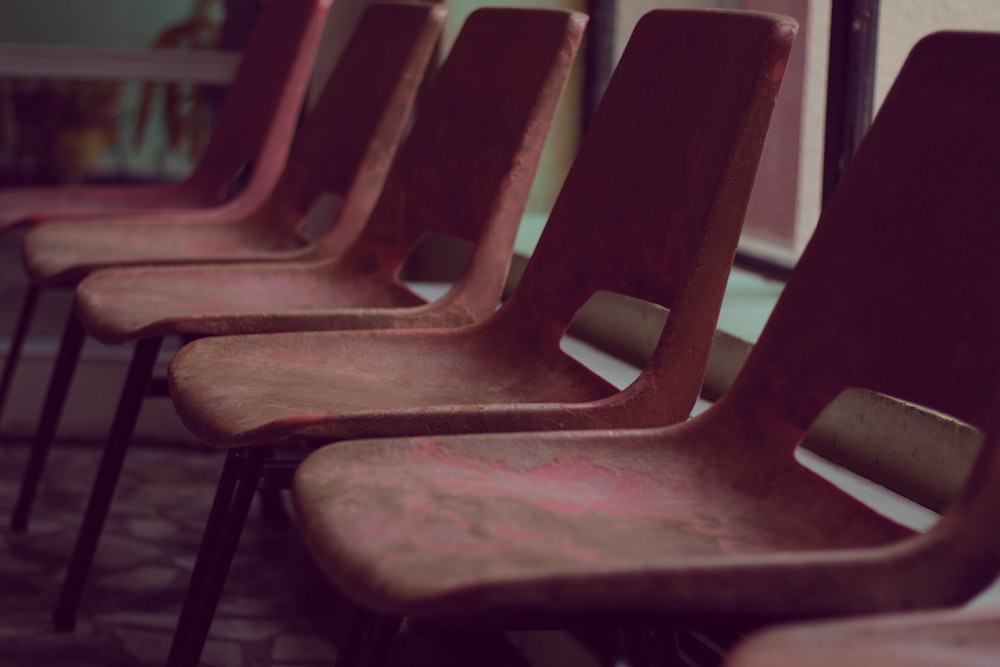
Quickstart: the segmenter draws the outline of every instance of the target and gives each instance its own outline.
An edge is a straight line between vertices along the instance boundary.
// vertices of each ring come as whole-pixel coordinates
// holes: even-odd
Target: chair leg
[[[682,667],[687,664],[681,656],[681,651],[679,642],[678,631],[676,627],[670,626],[656,631],[652,639],[655,653],[659,659],[659,663],[665,667]]]
[[[280,491],[275,489],[261,489],[259,493],[261,516],[268,524],[275,528],[280,529],[285,528],[290,525],[291,521],[287,511]]]
[[[282,491],[291,488],[291,476],[300,461],[290,463],[284,460],[269,456],[266,461],[260,486],[258,490],[260,505],[261,516],[265,522],[276,528],[282,529],[287,527],[292,523],[285,506]],[[273,450],[268,448],[269,453]]]
[[[345,634],[343,643],[337,653],[335,667],[360,667],[371,615],[365,610],[355,607],[351,612],[347,630]]]
[[[624,628],[619,631],[621,646],[621,658],[614,664],[619,665],[623,664],[629,667],[653,667],[654,663],[651,658],[647,635],[643,630],[635,628]]]
[[[173,639],[167,663],[169,667],[194,666],[198,664],[255,492],[262,475],[262,470],[267,453],[265,448],[231,449],[220,480]]]
[[[613,662],[614,665],[626,665],[630,667],[682,667],[686,664],[681,656],[676,627],[667,627],[656,630],[655,632],[635,627],[626,627],[619,631],[621,651],[621,657]]]
[[[388,667],[392,664],[397,640],[400,633],[402,619],[394,616],[378,616],[374,621],[371,633],[371,650],[367,663],[368,667]]]
[[[163,338],[141,340],[136,347],[94,484],[58,601],[53,612],[54,627],[61,632],[74,629],[77,610],[120,474],[127,449],[130,443]]]
[[[29,456],[29,460],[22,479],[18,499],[12,515],[11,528],[13,532],[26,532],[31,510],[38,487],[57,428],[65,402],[78,362],[85,338],[85,333],[77,318],[74,310],[70,314],[63,336],[44,405]]]
[[[236,455],[239,450],[232,450],[228,452],[205,527],[202,540],[185,596],[174,635],[167,664],[172,665],[179,664],[184,643],[191,632],[190,628],[198,598],[208,576],[212,559],[210,555],[216,551],[221,528],[226,524],[234,493],[241,474],[244,462]]]
[[[337,654],[335,667],[388,667],[392,664],[396,640],[400,633],[402,620],[398,617],[388,617],[375,614],[360,607],[355,607],[352,612],[350,621],[343,643]]]
[[[16,373],[24,343],[31,324],[41,290],[36,285],[31,284],[26,292],[19,317],[8,350],[0,383],[0,418],[4,413],[7,399]]]
[[[457,628],[437,631],[440,657],[434,664],[442,664],[456,667],[473,664],[483,667],[532,667],[532,663],[523,654],[508,638],[502,629],[490,627],[480,628]],[[405,634],[406,639],[420,634],[418,631]],[[404,643],[403,655],[407,656]],[[622,664],[615,667],[631,667]]]

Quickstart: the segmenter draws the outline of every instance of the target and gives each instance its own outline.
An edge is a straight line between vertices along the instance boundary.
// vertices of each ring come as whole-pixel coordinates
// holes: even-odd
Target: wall
[[[30,43],[121,48],[143,48],[149,45],[163,28],[189,16],[195,0],[6,0],[0,4],[0,41]]]
[[[881,102],[911,48],[922,36],[935,31],[949,29],[1000,31],[1000,0],[963,0],[959,2],[942,2],[938,0],[882,0],[880,12],[876,80],[876,104]],[[796,207],[796,249],[801,251],[815,227],[820,208],[823,135],[825,112],[827,54],[831,0],[810,0],[806,81],[802,112],[803,139]]]
[[[802,66],[804,70],[799,81],[791,81],[787,71],[768,147],[777,140],[786,148],[799,149],[782,165],[768,164],[769,156],[765,153],[754,199],[751,203],[743,247],[780,261],[791,262],[808,241],[819,217],[821,196],[826,94],[827,56],[829,45],[831,0],[807,0],[807,11],[798,11],[796,6],[806,3],[768,0],[719,1],[703,0],[631,0],[621,1],[616,40],[619,55],[635,22],[642,13],[658,7],[679,8],[739,6],[787,13],[799,18],[801,25],[795,51],[790,66]],[[924,35],[941,29],[962,29],[1000,31],[1000,0],[963,0],[959,2],[942,2],[938,0],[881,0],[879,47],[876,80],[876,102],[881,102],[911,47]],[[780,106],[789,104],[790,95],[799,106],[799,126],[792,129]],[[782,220],[771,221],[762,219],[768,215],[781,216]],[[792,169],[793,177],[781,172],[783,168]],[[778,238],[768,232],[771,228],[779,231]],[[766,204],[760,200],[762,195],[772,200]]]
[[[0,3],[0,42],[130,49],[144,49],[149,47],[163,30],[189,19],[196,0],[30,0],[8,0]],[[119,106],[117,141],[106,149],[98,167],[101,173],[116,175],[127,171],[130,175],[151,178],[177,178],[187,173],[191,164],[187,151],[168,151],[166,137],[156,107],[142,143],[135,140],[135,126],[143,88],[137,82],[121,86],[121,102]]]

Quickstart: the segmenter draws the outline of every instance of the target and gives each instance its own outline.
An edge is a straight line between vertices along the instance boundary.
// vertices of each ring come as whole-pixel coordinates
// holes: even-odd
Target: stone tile
[[[216,616],[211,629],[212,636],[224,639],[252,641],[257,641],[274,637],[282,631],[282,626],[277,619],[270,620],[231,618]]]
[[[12,544],[31,541],[47,534],[58,533],[65,531],[67,527],[67,520],[73,516],[64,510],[56,510],[45,507],[36,506],[30,518],[29,530],[25,533],[17,534],[9,533],[8,537]],[[78,512],[76,516],[77,524],[79,519]]]
[[[34,636],[52,632],[50,616],[50,610],[47,605],[44,610],[35,610],[16,612],[8,608],[4,608],[4,612],[0,619],[0,637]],[[4,655],[0,651],[0,656]]]
[[[276,617],[280,614],[281,606],[281,601],[272,596],[253,597],[236,595],[227,595],[220,601],[217,612],[219,616],[236,616],[249,618]]]
[[[49,569],[46,564],[37,560],[17,558],[9,558],[4,564],[0,579],[4,576],[12,578],[19,578],[28,581],[39,581],[44,577],[44,573]],[[13,549],[5,548],[2,553],[13,554]],[[0,585],[0,591],[4,590]]]
[[[26,568],[19,567],[20,564],[12,563],[9,570],[4,572],[0,572],[0,597],[14,595],[20,596],[38,594],[41,590],[40,586],[32,582],[30,574],[41,574],[33,567],[34,572],[29,573]]]
[[[46,667],[60,663],[73,662],[81,665],[88,664],[99,664],[99,648],[93,637],[83,637],[73,634],[48,633],[44,634],[0,638],[0,655],[18,665],[25,667]]]
[[[105,611],[124,611],[135,614],[139,613],[154,616],[165,615],[175,619],[179,613],[186,591],[186,579],[182,585],[176,584],[169,587],[149,590],[145,589],[140,590],[124,591],[113,607],[106,607]]]
[[[176,537],[180,531],[180,529],[175,522],[166,520],[157,516],[149,518],[135,518],[127,520],[127,524],[125,528],[129,534],[137,538],[148,540],[162,541],[172,539]]]
[[[145,667],[162,664],[172,637],[222,462],[219,454],[187,456],[192,450],[134,447],[122,472],[123,495],[113,504],[73,634],[53,633],[50,618],[52,604],[59,592],[87,498],[97,448],[62,447],[54,451],[46,485],[41,490],[29,533],[16,536],[0,528],[0,667]],[[212,667],[261,667],[279,662],[300,666],[332,663],[336,645],[322,638],[340,636],[345,615],[331,612],[331,605],[310,603],[329,588],[304,552],[293,527],[279,530],[262,522],[256,510],[251,513],[230,579],[227,583],[202,664]],[[0,447],[0,471],[12,470],[11,462],[22,461],[26,446]],[[0,498],[15,498],[20,473],[0,477]]]
[[[175,568],[151,565],[132,568],[122,572],[106,576],[100,578],[101,585],[113,588],[136,590],[162,588],[171,584],[180,576]]]
[[[171,559],[172,564],[180,570],[189,574],[193,570],[196,559],[196,554],[186,554],[184,555],[174,555]]]
[[[217,639],[209,639],[206,643],[200,663],[200,667],[241,667],[245,665],[243,645],[235,641],[225,641]]]
[[[161,553],[161,549],[147,543],[119,534],[103,534],[95,556],[95,566],[104,569],[119,569],[131,567],[158,557]]]
[[[172,632],[141,629],[120,626],[115,628],[114,632],[120,640],[124,651],[138,663],[165,664],[173,636]]]
[[[115,612],[111,613],[98,615],[95,620],[105,625],[115,627],[121,626],[148,629],[166,630],[172,633],[177,623],[177,613],[162,614],[135,612]]]
[[[33,533],[22,537],[25,538],[12,541],[10,545],[10,553],[20,560],[34,563],[45,562],[64,562],[72,551],[76,537],[75,531],[61,527],[60,529],[38,534]]]
[[[331,663],[336,659],[337,648],[331,640],[321,638],[299,635],[285,634],[280,636],[275,640],[271,656],[274,661],[299,662],[326,662]]]

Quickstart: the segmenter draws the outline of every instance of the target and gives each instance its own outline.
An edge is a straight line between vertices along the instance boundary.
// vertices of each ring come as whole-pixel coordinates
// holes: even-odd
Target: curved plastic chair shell
[[[182,420],[206,443],[223,446],[258,444],[297,436],[315,439],[384,435],[605,426],[633,423],[646,417],[640,406],[655,404],[661,409],[648,417],[660,424],[685,419],[696,400],[727,275],[784,64],[795,29],[791,23],[763,15],[681,12],[651,14],[637,29],[607,91],[527,270],[509,302],[482,324],[450,329],[330,332],[204,339],[181,349],[170,368],[171,393]],[[612,386],[563,353],[558,343],[579,305],[600,288],[649,299],[673,310],[646,376],[619,396]],[[369,250],[347,255],[352,267],[375,263]],[[422,216],[441,220],[449,198],[443,197]],[[420,172],[426,188],[442,188],[430,172]],[[389,185],[386,209],[403,203]],[[469,265],[501,261],[479,253]],[[374,222],[365,232],[384,234]]]
[[[958,611],[954,609],[859,618],[833,622],[800,624],[773,629],[752,637],[734,650],[725,663],[726,667],[986,667],[1000,663],[1000,616],[996,609],[981,608]]]
[[[320,566],[344,593],[373,609],[408,615],[529,610],[543,612],[624,611],[771,619],[938,606],[965,601],[993,580],[1000,569],[1000,541],[994,523],[1000,500],[1000,458],[996,448],[1000,392],[1000,306],[993,287],[1000,282],[1000,201],[996,187],[1000,150],[1000,71],[988,64],[1000,57],[1000,36],[944,33],[926,38],[915,47],[827,208],[751,355],[730,391],[704,414],[684,424],[659,429],[421,438],[340,443],[320,449],[299,468],[294,492],[304,534]],[[979,459],[958,500],[928,532],[915,536],[798,464],[793,453],[814,418],[835,396],[849,388],[865,388],[927,407],[975,425],[987,433]]]
[[[331,0],[292,0],[270,3],[262,9],[218,116],[202,158],[188,178],[173,186],[78,186],[5,190],[0,193],[0,231],[31,224],[21,249],[30,281],[0,379],[0,409],[7,399],[41,289],[72,285],[97,266],[119,263],[189,261],[197,254],[233,259],[234,252],[261,254],[266,250],[287,252],[304,244],[304,239],[288,234],[275,238],[259,225],[234,225],[268,202],[284,169]]]
[[[510,266],[513,244],[548,129],[585,25],[582,15],[540,11],[527,14],[494,10],[472,14],[421,104],[414,126],[401,146],[379,199],[361,205],[350,192],[332,229],[308,259],[293,262],[121,270],[96,274],[79,286],[77,299],[82,323],[92,335],[109,343],[175,333],[195,336],[318,329],[401,328],[469,324],[494,312]],[[402,285],[399,275],[412,251],[431,233],[457,237],[474,243],[472,259],[451,293],[431,305]],[[290,176],[291,208],[320,190],[321,183],[308,183],[309,175]],[[370,157],[377,159],[384,147],[375,146]],[[368,197],[374,188],[357,186]]]
[[[609,87],[527,272],[511,300],[482,323],[449,328],[342,331],[205,338],[180,350],[170,367],[171,396],[186,425],[208,444],[228,446],[394,432],[416,433],[559,426],[629,418],[627,410],[588,410],[615,392],[614,388],[559,350],[559,339],[574,312],[561,302],[583,301],[601,287],[666,301],[684,315],[665,330],[662,346],[686,345],[685,353],[658,355],[649,372],[673,371],[680,389],[665,402],[667,419],[682,419],[696,398],[722,291],[795,25],[772,17],[725,14],[680,13],[648,16],[637,30]],[[404,166],[399,184],[390,179],[370,224],[342,260],[347,272],[387,286],[418,237],[413,228],[482,237],[455,288],[424,311],[487,316],[481,306],[496,298],[509,259],[494,250],[512,243],[511,229],[488,222],[512,214],[524,194],[523,165],[515,156],[508,167],[515,178],[494,179],[500,165],[476,143],[482,128],[467,119],[409,142],[399,155],[433,155],[468,180],[467,194],[414,160]],[[467,22],[470,43],[483,48],[470,94],[460,98],[479,114],[500,111],[503,118],[513,120],[511,81],[537,81],[540,63],[567,67],[578,42],[584,18],[568,13],[494,9],[477,12]],[[269,448],[257,447],[230,451],[176,633],[171,664],[194,664],[208,630],[197,620],[211,618],[220,586],[210,589],[203,582],[224,580],[236,544],[225,536],[239,533]],[[386,322],[406,327],[417,318],[383,319],[387,311],[359,309],[338,321],[353,326]],[[558,48],[543,59],[530,53],[560,32]],[[629,208],[628,215],[605,219],[608,197]],[[527,134],[543,131],[542,123],[527,122]],[[441,155],[442,143],[455,139],[456,147]],[[635,269],[625,256],[639,248]],[[731,51],[707,46],[721,42],[733,47]],[[698,77],[685,75],[703,65]],[[669,286],[659,290],[660,273]]]
[[[311,252],[299,230],[311,205],[326,191],[343,196],[338,221],[319,244],[327,254],[356,237],[372,211],[412,109],[412,105],[443,23],[444,9],[433,5],[378,3],[366,9],[294,147],[289,165],[271,196],[253,215],[215,222],[180,220],[136,225],[129,222],[45,223],[30,231],[25,241],[30,266],[43,273],[31,276],[48,284],[71,283],[103,263],[182,262],[212,258],[216,261],[283,257],[278,247],[299,247],[284,254]],[[106,342],[122,342],[142,337],[100,335],[114,324],[162,305],[171,289],[181,292],[161,273],[146,292],[129,292],[135,285],[127,276],[111,273],[110,281],[82,288],[77,308],[70,315],[27,469],[38,472],[64,401],[66,388],[76,366],[76,354],[88,329]],[[222,294],[222,286],[210,291],[198,270],[177,267],[173,280],[183,286],[185,279],[197,281],[191,297]],[[253,284],[243,280],[240,304],[254,304]],[[7,389],[19,347],[14,347],[3,375]],[[31,314],[30,306],[22,316],[20,333]],[[33,473],[26,477],[21,489],[32,486]],[[397,297],[413,304],[417,297],[408,294]]]
[[[249,179],[236,200],[243,206],[259,205],[276,185],[287,157],[331,0],[287,0],[263,6],[258,25],[263,28],[253,31],[201,159],[186,179],[173,185],[85,185],[13,188],[0,191],[0,232],[53,219],[83,221],[88,219],[119,217],[135,221],[182,216],[212,217],[227,214],[236,202],[226,202],[231,186],[242,170],[249,168]]]
[[[444,8],[430,5],[377,3],[366,10],[298,137],[287,162],[278,164],[280,179],[264,198],[227,204],[223,215],[210,219],[181,215],[144,221],[140,228],[131,220],[48,222],[29,231],[24,242],[25,265],[33,283],[45,286],[74,283],[99,268],[136,265],[276,261],[307,256],[336,256],[349,246],[367,222],[381,190],[443,21]],[[341,196],[341,206],[335,223],[316,245],[301,232],[311,208],[324,193]]]

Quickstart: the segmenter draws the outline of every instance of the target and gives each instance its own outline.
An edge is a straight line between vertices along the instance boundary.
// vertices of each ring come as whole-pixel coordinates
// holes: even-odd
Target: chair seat
[[[0,233],[53,218],[81,218],[97,216],[129,216],[139,214],[148,214],[154,211],[170,211],[176,215],[181,208],[187,213],[215,203],[208,192],[200,192],[196,188],[173,185],[135,185],[113,186],[69,185],[56,187],[47,186],[10,188],[0,191]]]
[[[556,418],[573,420],[573,411],[561,403],[594,401],[617,392],[614,387],[566,355],[538,355],[524,349],[502,349],[503,341],[473,326],[450,329],[357,331],[255,335],[202,339],[183,347],[170,366],[171,395],[179,415],[191,431],[205,443],[217,446],[238,446],[278,442],[293,435],[313,439],[328,439],[432,433],[457,433],[518,429],[520,413],[538,412],[538,418],[545,418],[545,406],[519,405],[554,403],[552,411]],[[558,420],[548,427],[559,428]]]
[[[808,552],[887,544],[911,533],[864,506],[793,460],[761,462],[758,452],[719,441],[672,438],[673,431],[607,431],[376,440],[333,444],[312,453],[300,467],[294,484],[296,505],[309,547],[334,584],[365,605],[388,612],[422,615],[463,613],[471,599],[479,612],[504,611],[572,612],[576,610],[691,611],[702,609],[723,610],[746,597],[761,599],[761,591],[751,583],[755,566],[792,561]],[[782,586],[766,576],[760,585],[783,595]],[[738,589],[728,584],[737,574],[743,579]],[[808,598],[808,589],[791,592]],[[732,465],[718,466],[720,457]]]
[[[409,308],[413,320],[420,320],[424,300],[396,281],[340,272],[333,262],[318,261],[289,263],[214,265],[195,265],[180,267],[149,267],[99,271],[85,279],[77,289],[77,312],[84,329],[96,339],[112,345],[138,339],[177,334],[195,337],[234,334],[250,331],[261,333],[293,331],[402,327]],[[471,323],[470,318],[451,323],[455,325]]]
[[[727,667],[887,667],[992,667],[1000,662],[1000,614],[994,609],[986,609],[933,611],[861,618],[844,621],[789,626],[763,633],[737,648],[726,663]]]
[[[144,220],[139,234],[135,223],[123,221],[98,221],[50,222],[39,225],[28,232],[24,240],[23,252],[26,271],[34,284],[45,287],[73,284],[89,273],[102,268],[161,263],[222,262],[290,258],[305,252],[310,246],[309,240],[294,231],[286,231],[262,224],[250,224],[245,220],[217,222],[186,222],[182,220]]]

